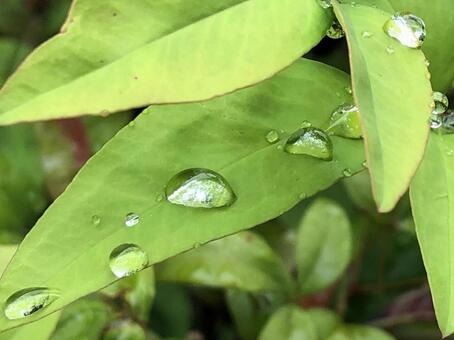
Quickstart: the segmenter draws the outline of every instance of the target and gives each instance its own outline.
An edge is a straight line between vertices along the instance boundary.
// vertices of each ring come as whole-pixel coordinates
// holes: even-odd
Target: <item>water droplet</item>
[[[351,169],[347,168],[342,171],[342,175],[345,177],[351,177],[353,173],[352,173]]]
[[[312,123],[306,120],[304,120],[301,124],[301,126],[299,127],[303,128],[307,128],[312,126]]]
[[[364,161],[362,164],[363,167],[365,168],[369,167],[367,165],[367,161]]]
[[[433,92],[433,93],[432,97],[435,105],[433,109],[433,114],[441,114],[445,113],[448,108],[449,104],[449,101],[446,95],[440,92]]]
[[[332,142],[326,133],[322,130],[312,127],[301,129],[292,134],[287,141],[285,146],[285,150],[287,153],[301,155],[306,155],[325,160],[331,160],[333,156],[333,147]]]
[[[196,208],[217,208],[231,205],[235,201],[236,197],[233,191],[228,183],[220,174],[208,169],[193,168],[182,171],[172,178],[168,183],[166,189],[166,196],[168,201],[175,204]]]
[[[424,21],[420,18],[412,14],[404,14],[396,13],[385,23],[383,28],[385,33],[389,36],[396,39],[403,45],[407,47],[414,48],[420,48],[424,41],[426,35],[426,31]]]
[[[20,319],[31,315],[49,305],[57,299],[58,299],[59,295],[57,290],[51,290],[47,288],[29,288],[17,292],[10,296],[7,300],[4,311],[6,317],[10,320]]]
[[[112,272],[116,277],[121,278],[129,276],[145,268],[148,264],[148,257],[146,253],[138,246],[133,244],[123,244],[114,249],[110,255],[109,265]]]
[[[359,117],[359,113],[357,107],[353,105],[340,105],[332,114],[330,118],[329,126],[327,130],[328,133],[347,138],[356,139],[362,138],[362,132]]]
[[[279,135],[277,131],[275,130],[271,130],[267,133],[266,138],[267,142],[271,144],[272,144],[278,141],[279,139]]]
[[[326,9],[331,7],[332,6],[331,1],[332,0],[319,0],[319,3],[322,8]]]
[[[200,247],[201,245],[201,243],[200,242],[196,242],[195,244],[194,242],[193,248],[196,249]]]
[[[135,121],[130,121],[128,124],[128,126],[132,128],[133,127],[137,124],[136,123]]]
[[[124,222],[127,228],[128,227],[132,227],[137,225],[140,221],[140,217],[138,214],[134,213],[130,213],[126,215]]]
[[[436,130],[440,128],[443,124],[443,119],[442,115],[432,113],[431,117],[430,118],[430,125],[431,129]]]
[[[386,48],[386,52],[389,54],[393,54],[395,51],[395,49],[391,46],[387,46]]]
[[[101,217],[97,215],[93,215],[92,218],[92,223],[96,226],[98,226],[101,222]]]
[[[427,59],[425,59],[424,62],[427,67],[430,66],[430,61]]]
[[[164,198],[162,194],[158,194],[156,197],[156,202],[162,202]]]
[[[363,31],[361,35],[363,39],[364,38],[369,38],[373,36],[373,33],[367,31]]]
[[[448,149],[450,150],[446,150],[448,151],[446,152],[448,156],[450,156],[454,155],[454,150],[452,149]]]
[[[454,133],[454,112],[450,110],[449,110],[442,116],[443,118],[443,122],[442,124],[444,133]]]
[[[339,39],[343,37],[344,37],[345,34],[340,23],[336,20],[334,20],[331,26],[327,31],[326,34],[329,38],[334,39]]]
[[[348,94],[352,94],[353,92],[351,87],[346,87],[344,88],[345,90]]]
[[[108,117],[106,116],[110,115],[110,111],[106,110],[102,110],[100,113],[101,116],[104,117]]]
[[[299,195],[299,199],[302,200],[306,198],[307,198],[307,194],[306,193],[302,193]]]
[[[283,147],[280,143],[277,147],[277,150],[283,150]]]

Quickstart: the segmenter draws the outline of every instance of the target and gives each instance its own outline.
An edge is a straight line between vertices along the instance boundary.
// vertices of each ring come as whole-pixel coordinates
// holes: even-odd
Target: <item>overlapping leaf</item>
[[[101,114],[154,103],[185,102],[205,99],[256,83],[267,78],[287,66],[319,42],[324,35],[332,17],[329,11],[324,11],[315,0],[233,0],[213,1],[155,0],[119,1],[104,0],[100,1],[80,0],[74,3],[62,32],[38,48],[22,65],[0,92],[0,124],[75,116],[83,114]]]

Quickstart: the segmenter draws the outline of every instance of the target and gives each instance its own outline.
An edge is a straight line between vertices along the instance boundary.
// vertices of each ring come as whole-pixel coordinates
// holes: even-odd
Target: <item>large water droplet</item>
[[[20,319],[31,315],[49,305],[57,299],[58,299],[59,295],[57,291],[46,288],[29,288],[16,292],[7,299],[4,312],[6,317],[11,320]]]
[[[331,0],[319,0],[319,3],[322,8],[326,9],[331,7],[332,5]]]
[[[279,139],[279,133],[275,130],[270,130],[265,137],[268,143],[272,144],[278,141]]]
[[[334,39],[339,39],[343,37],[344,37],[345,34],[340,23],[336,20],[334,20],[331,26],[327,31],[326,34],[329,38]]]
[[[383,29],[387,35],[399,41],[403,45],[407,47],[413,48],[417,48],[421,47],[424,41],[426,35],[426,31],[424,21],[420,18],[412,14],[403,14],[397,13],[390,18],[384,25]]]
[[[325,160],[331,160],[333,156],[333,147],[332,142],[326,133],[322,130],[312,127],[300,129],[290,136],[285,145],[285,151],[291,154],[306,155]]]
[[[449,101],[446,95],[440,92],[433,92],[433,100],[435,104],[435,106],[432,113],[435,114],[441,114],[445,113],[448,108],[449,104]]]
[[[330,118],[329,126],[327,130],[328,133],[347,138],[358,139],[362,137],[362,132],[359,117],[359,113],[357,107],[353,105],[340,105],[332,114]]]
[[[123,244],[114,249],[110,255],[110,259],[109,264],[111,270],[116,277],[120,278],[129,276],[145,268],[148,264],[148,257],[146,253],[138,246],[133,244]]]
[[[236,197],[228,182],[219,174],[211,170],[198,168],[193,168],[182,171],[172,178],[168,183],[166,189],[166,196],[168,201],[172,203],[188,207],[201,208],[217,208],[232,205]]]
[[[132,227],[136,225],[140,222],[140,217],[138,214],[134,213],[130,213],[126,215],[125,220],[124,222],[127,227]]]

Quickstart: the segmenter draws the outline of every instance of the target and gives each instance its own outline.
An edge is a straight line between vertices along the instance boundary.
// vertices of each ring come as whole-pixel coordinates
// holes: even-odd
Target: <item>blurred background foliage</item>
[[[314,198],[306,200],[280,217],[246,232],[217,241],[171,259],[70,305],[54,320],[43,321],[0,335],[0,339],[25,339],[28,333],[35,339],[64,339],[256,339],[259,335],[263,339],[286,339],[292,332],[308,339],[325,339],[335,333],[332,339],[387,339],[387,335],[369,326],[382,328],[397,339],[439,339],[431,298],[410,212],[408,195],[404,197],[394,212],[378,215],[370,191],[369,176],[364,172],[346,179]],[[0,261],[4,269],[17,245],[49,204],[61,194],[81,166],[141,110],[104,117],[77,118],[0,128]],[[69,0],[0,0],[0,85],[9,76],[32,49],[59,31],[70,5]],[[326,38],[305,57],[329,64],[349,72],[346,39],[333,40]],[[363,326],[345,326],[344,322]]]

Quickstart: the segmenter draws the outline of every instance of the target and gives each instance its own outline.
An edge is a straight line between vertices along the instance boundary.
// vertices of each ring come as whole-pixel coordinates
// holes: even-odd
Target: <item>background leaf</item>
[[[407,48],[388,36],[383,31],[383,25],[390,18],[390,14],[369,6],[344,4],[333,1],[336,14],[344,29],[349,43],[353,90],[356,104],[359,109],[365,139],[367,163],[371,176],[373,192],[380,212],[390,211],[405,192],[423,156],[429,129],[428,119],[432,109],[432,91],[427,75],[428,73],[423,53],[416,49]],[[387,53],[388,48],[393,48],[394,53]],[[363,37],[365,31],[369,37]]]
[[[318,199],[310,206],[300,224],[296,252],[296,257],[300,289],[303,294],[308,294],[323,290],[332,284],[343,272],[346,268],[351,258],[352,252],[352,239],[349,220],[342,208],[334,202],[324,199]]]
[[[75,2],[61,33],[37,49],[22,65],[0,92],[0,124],[75,116],[83,114],[100,114],[158,103],[197,101],[219,95],[262,81],[290,64],[319,42],[324,35],[331,19],[330,12],[323,10],[315,0],[283,0],[279,2],[272,0],[226,0],[218,2],[174,0],[170,1],[138,0],[133,6],[129,0],[114,1],[106,0],[94,2],[90,0],[81,0]]]
[[[446,336],[454,332],[454,296],[453,292],[454,276],[453,266],[454,261],[452,229],[454,228],[454,207],[452,203],[454,195],[454,135],[440,135],[432,133],[430,137],[425,157],[414,179],[410,189],[412,207],[418,239],[423,257],[430,285],[438,322],[442,332]]]
[[[284,141],[299,127],[303,120],[310,120],[314,126],[321,126],[329,117],[334,107],[351,100],[344,89],[348,81],[347,76],[339,71],[315,62],[302,60],[272,79],[252,88],[205,103],[156,107],[144,112],[135,122],[123,130],[89,161],[66,191],[54,203],[24,240],[17,254],[0,282],[0,301],[5,299],[22,287],[51,286],[61,291],[61,297],[41,313],[20,321],[8,321],[2,315],[0,328],[4,329],[38,318],[116,280],[109,268],[109,254],[120,244],[135,243],[147,252],[150,265],[201,244],[253,226],[275,217],[292,207],[303,197],[309,196],[331,185],[349,168],[353,173],[359,170],[364,159],[361,141],[333,137],[334,157],[333,161],[323,161],[309,156],[288,154],[282,150]],[[234,189],[237,199],[231,207],[222,209],[197,209],[169,204],[163,197],[165,184],[179,171],[193,167],[209,168],[222,174]],[[135,228],[125,228],[124,218],[131,211],[140,215],[140,222]],[[268,143],[265,137],[272,128],[280,132],[281,140],[275,144]],[[93,223],[93,216],[100,216],[100,224]]]
[[[345,326],[340,328],[329,337],[328,340],[390,340],[394,339],[394,338],[380,329],[366,326],[361,326],[353,325],[351,326]]]
[[[273,291],[291,295],[292,287],[291,280],[283,263],[260,236],[251,232],[243,232],[210,243],[186,253],[177,256],[166,261],[157,267],[158,280],[182,282],[218,287],[235,288],[245,291],[256,292]]]

